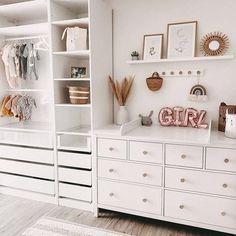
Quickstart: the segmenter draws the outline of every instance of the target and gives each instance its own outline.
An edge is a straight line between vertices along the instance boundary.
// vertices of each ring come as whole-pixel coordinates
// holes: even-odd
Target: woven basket
[[[220,131],[225,132],[226,120],[226,112],[228,109],[228,113],[231,114],[236,114],[236,105],[226,105],[225,103],[221,103],[219,108],[219,112],[218,129]]]
[[[69,90],[69,94],[70,102],[73,104],[88,104],[89,100],[89,94],[90,96],[89,88],[88,86],[84,87],[70,86],[68,86]]]
[[[163,79],[164,78],[161,78],[157,72],[154,72],[151,77],[147,78],[146,81],[148,88],[152,91],[157,91],[162,87]]]

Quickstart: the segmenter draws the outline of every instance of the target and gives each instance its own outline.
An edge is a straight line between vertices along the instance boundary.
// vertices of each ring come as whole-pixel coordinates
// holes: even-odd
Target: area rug
[[[123,234],[116,232],[115,232],[104,230],[97,228],[78,224],[60,220],[53,218],[43,218],[38,221],[31,227],[26,230],[22,235],[23,236],[130,236],[132,235]]]

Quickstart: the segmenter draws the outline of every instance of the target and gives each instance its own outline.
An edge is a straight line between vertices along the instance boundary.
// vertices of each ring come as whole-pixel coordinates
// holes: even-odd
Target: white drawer
[[[59,196],[62,197],[74,199],[90,202],[92,201],[92,194],[91,187],[78,186],[74,185],[67,184],[61,183],[59,183]]]
[[[158,166],[153,166],[141,164],[137,164],[125,162],[99,159],[98,162],[98,176],[102,178],[108,178],[116,180],[120,180],[133,182],[151,185],[160,186],[162,185],[162,167]]]
[[[51,181],[37,179],[26,177],[17,176],[13,175],[0,173],[0,185],[13,188],[26,190],[34,192],[44,193],[45,194],[49,194],[53,195],[55,192],[54,187],[55,189],[55,182]]]
[[[187,193],[183,193],[171,191],[165,191],[165,205],[164,216],[170,217],[203,223],[209,224],[236,229],[236,200],[233,200],[220,198],[191,194]]]
[[[37,149],[29,148],[24,148],[12,146],[8,146],[0,145],[0,157],[8,159],[22,160],[26,161],[42,163],[49,164],[53,164],[54,162],[54,155],[52,150]]]
[[[29,176],[47,179],[53,180],[54,178],[54,167],[40,164],[30,163],[16,161],[12,160],[0,159],[0,172],[12,173],[15,174]]]
[[[102,157],[106,157],[122,159],[126,159],[127,153],[127,142],[123,140],[104,139],[98,139],[98,156]]]
[[[137,142],[131,141],[130,144],[130,160],[140,161],[145,162],[158,163],[162,163],[162,156],[163,152],[162,148],[162,144],[156,143]]]
[[[193,146],[172,145],[166,145],[166,164],[169,165],[184,166],[196,168],[202,168],[203,164],[203,147]]]
[[[230,149],[212,148],[207,148],[206,153],[206,168],[209,169],[215,170],[230,171],[236,172],[236,149]]]
[[[138,211],[145,212],[152,214],[161,215],[161,189],[145,187],[121,183],[110,182],[108,181],[98,180],[98,204],[106,205]]]
[[[58,152],[58,165],[63,166],[75,167],[87,169],[91,169],[91,155],[67,152],[60,152],[62,151]]]
[[[87,185],[91,186],[92,184],[91,171],[81,170],[65,168],[59,167],[59,171],[58,175],[59,181],[71,183],[81,184],[83,185]]]
[[[236,196],[236,175],[225,174],[196,171],[170,168],[166,168],[165,173],[165,186],[169,188],[181,189],[186,190],[200,192],[210,193],[223,195],[230,196]]]

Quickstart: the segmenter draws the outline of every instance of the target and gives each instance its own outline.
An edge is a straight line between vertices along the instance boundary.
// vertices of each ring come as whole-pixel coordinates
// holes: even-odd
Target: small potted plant
[[[133,51],[131,54],[132,60],[139,60],[139,53],[137,51]]]

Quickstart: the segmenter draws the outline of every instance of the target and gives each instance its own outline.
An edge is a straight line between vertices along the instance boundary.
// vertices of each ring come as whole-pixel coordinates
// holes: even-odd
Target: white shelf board
[[[9,20],[9,19],[13,19],[15,21],[25,21],[39,20],[43,20],[47,21],[47,4],[46,0],[35,0],[33,1],[26,1],[10,4],[4,5],[0,5],[0,16],[5,17]]]
[[[82,81],[80,82],[85,81],[90,81],[90,78],[56,78],[53,80],[58,81]]]
[[[5,91],[12,92],[43,92],[46,90],[42,89],[8,89]]]
[[[86,18],[82,18],[76,19],[67,20],[55,21],[51,23],[54,25],[64,27],[70,27],[74,26],[87,27],[89,24],[89,19],[87,16]]]
[[[90,108],[91,106],[91,104],[72,104],[66,103],[64,104],[55,104],[56,107],[73,107],[86,108]]]
[[[54,2],[59,4],[64,7],[74,12],[78,13],[82,12],[86,12],[88,9],[88,0],[54,0]]]
[[[128,64],[143,64],[160,63],[176,62],[180,62],[203,61],[211,61],[228,60],[232,60],[234,59],[234,55],[232,53],[231,55],[219,56],[206,56],[202,57],[184,58],[172,58],[168,59],[150,60],[141,60],[127,61]]]
[[[79,51],[68,51],[54,52],[53,55],[62,56],[74,57],[83,58],[89,58],[90,52],[89,50],[83,50]]]
[[[33,24],[17,26],[4,27],[0,28],[0,35],[9,36],[9,37],[24,36],[43,35],[48,34],[49,24],[47,23],[39,23],[37,24]]]
[[[16,131],[36,133],[51,133],[51,128],[52,130],[50,123],[42,122],[27,121],[25,122],[19,122],[9,123],[0,126],[0,130],[4,131]]]
[[[91,127],[87,126],[89,127],[76,127],[62,131],[58,131],[57,134],[61,134],[74,135],[87,136],[91,136]]]

